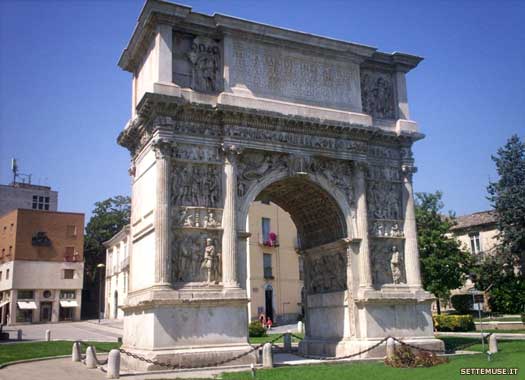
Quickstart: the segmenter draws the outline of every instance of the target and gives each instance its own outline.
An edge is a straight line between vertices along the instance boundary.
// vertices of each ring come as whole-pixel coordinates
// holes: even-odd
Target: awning
[[[10,302],[10,300],[5,300],[1,302],[0,303],[0,307],[2,307]]]
[[[67,308],[78,307],[78,304],[76,300],[60,300],[60,306],[64,308]]]
[[[36,303],[33,301],[18,301],[17,304],[19,308],[24,310],[29,309],[37,309]]]

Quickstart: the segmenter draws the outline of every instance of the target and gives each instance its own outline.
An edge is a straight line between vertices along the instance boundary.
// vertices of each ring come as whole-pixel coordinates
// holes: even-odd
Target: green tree
[[[94,282],[96,274],[96,266],[101,263],[105,264],[106,256],[106,250],[102,243],[108,240],[130,222],[131,202],[129,197],[119,195],[96,203],[91,217],[85,229],[84,249],[86,281]]]
[[[453,214],[446,217],[440,212],[443,208],[442,193],[438,191],[434,193],[416,193],[416,217],[423,287],[437,297],[437,312],[441,314],[440,301],[449,298],[451,290],[461,287],[472,269],[473,260],[470,254],[462,249],[460,243],[448,235],[450,228],[455,224]]]
[[[525,308],[525,279],[523,275],[523,268],[525,268],[525,143],[521,142],[517,135],[513,135],[502,148],[498,149],[497,155],[491,157],[495,163],[499,177],[497,181],[488,183],[488,197],[497,214],[496,224],[499,231],[497,237],[499,242],[494,251],[487,255],[476,271],[476,287],[481,290],[490,288],[489,304],[494,312],[511,313],[523,312]]]
[[[525,143],[520,141],[518,135],[513,135],[508,141],[504,147],[498,149],[496,156],[492,156],[492,160],[495,162],[499,178],[496,182],[491,182],[487,189],[489,194],[488,198],[495,210],[498,216],[497,221],[497,226],[500,231],[498,237],[500,243],[498,247],[498,254],[506,256],[510,264],[516,264],[515,261],[519,260],[522,268],[525,268]]]

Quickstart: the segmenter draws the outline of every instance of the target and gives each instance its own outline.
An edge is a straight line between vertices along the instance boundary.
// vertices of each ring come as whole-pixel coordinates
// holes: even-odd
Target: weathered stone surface
[[[107,370],[106,377],[110,379],[116,379],[120,378],[120,366],[121,356],[120,351],[116,349],[113,349],[109,352],[108,357]]]
[[[132,119],[119,137],[119,143],[129,149],[132,156],[132,192],[130,290],[124,310],[124,347],[149,358],[200,365],[230,358],[249,349],[247,333],[246,253],[245,228],[249,205],[255,200],[270,200],[289,212],[298,230],[297,252],[305,258],[306,324],[301,350],[310,354],[343,355],[365,349],[385,335],[400,336],[422,345],[441,346],[441,342],[434,339],[430,310],[431,296],[421,289],[412,186],[413,161],[411,145],[422,137],[408,115],[405,74],[419,63],[421,58],[400,53],[386,54],[369,47],[281,29],[221,15],[208,16],[192,12],[190,8],[156,0],[148,0],[140,16],[139,23],[118,65],[134,74]],[[154,369],[125,357],[125,364],[133,368]],[[367,356],[383,355],[385,347],[372,350]],[[255,355],[246,355],[241,361],[254,363]]]

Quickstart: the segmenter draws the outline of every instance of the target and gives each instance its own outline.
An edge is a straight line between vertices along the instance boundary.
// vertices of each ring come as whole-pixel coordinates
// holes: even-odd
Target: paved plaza
[[[20,325],[5,327],[3,331],[10,333],[10,339],[16,339],[17,335],[17,330],[21,329],[23,332],[22,340],[26,341],[45,340],[45,330],[51,330],[51,340],[75,340],[108,342],[117,340],[117,338],[122,337],[122,321],[116,321],[102,320],[99,325],[97,320],[91,321],[53,323],[51,324],[40,324]]]

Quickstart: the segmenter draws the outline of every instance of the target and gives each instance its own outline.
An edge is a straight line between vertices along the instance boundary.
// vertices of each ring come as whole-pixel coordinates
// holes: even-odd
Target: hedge
[[[471,331],[475,330],[474,320],[471,315],[434,315],[433,318],[434,326],[437,331],[449,331],[456,332]]]
[[[257,321],[252,321],[249,325],[249,336],[252,337],[263,337],[267,335],[266,333],[266,329],[264,328],[259,320],[255,320]]]

